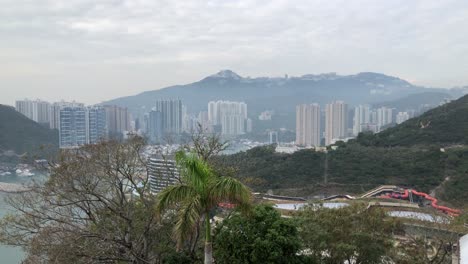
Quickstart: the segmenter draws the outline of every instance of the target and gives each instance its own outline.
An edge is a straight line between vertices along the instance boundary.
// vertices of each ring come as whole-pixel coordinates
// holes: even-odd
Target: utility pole
[[[325,154],[324,171],[324,184],[327,185],[328,181],[328,152],[329,151],[325,150]]]

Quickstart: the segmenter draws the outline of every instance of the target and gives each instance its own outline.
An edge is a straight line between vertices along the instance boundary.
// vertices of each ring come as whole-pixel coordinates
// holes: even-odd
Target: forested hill
[[[58,142],[58,131],[46,128],[31,120],[14,110],[14,108],[0,104],[0,157],[4,151],[12,150],[18,154],[22,154],[26,152],[30,152],[38,150],[40,146],[48,145],[56,147]]]
[[[397,126],[388,129],[380,133],[376,134],[363,133],[356,139],[359,144],[366,146],[402,146],[425,145],[438,145],[442,146],[451,145],[464,145],[468,144],[468,94],[458,99],[428,111],[419,117],[413,118]]]
[[[276,153],[273,146],[260,147],[232,155],[219,157],[216,161],[227,167],[236,167],[238,177],[255,190],[264,191],[271,189],[275,193],[291,195],[306,195],[349,193],[360,193],[379,185],[388,184],[410,187],[427,192],[435,192],[437,197],[456,206],[468,206],[468,131],[468,95],[431,110],[420,116],[377,134],[361,133],[357,139],[346,143],[340,142],[336,150],[330,150],[327,154],[310,150],[303,150],[290,154]],[[441,150],[441,146],[455,146],[447,149]]]

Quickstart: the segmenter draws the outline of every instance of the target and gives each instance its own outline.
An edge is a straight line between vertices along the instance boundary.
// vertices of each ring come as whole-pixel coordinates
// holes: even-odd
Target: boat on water
[[[17,169],[15,172],[17,176],[24,177],[29,177],[34,176],[34,172],[33,174],[29,169],[20,170],[22,169]]]

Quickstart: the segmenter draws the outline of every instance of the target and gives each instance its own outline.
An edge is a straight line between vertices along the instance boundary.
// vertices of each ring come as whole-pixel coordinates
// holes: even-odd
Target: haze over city
[[[468,36],[461,30],[468,27],[468,1],[323,1],[271,1],[211,1],[207,3],[163,1],[106,1],[99,3],[92,1],[39,1],[23,2],[4,0],[0,12],[0,54],[3,62],[0,67],[1,91],[0,103],[12,105],[16,99],[75,100],[89,104],[173,85],[195,82],[222,69],[231,69],[243,76],[296,76],[312,73],[336,72],[340,74],[353,74],[363,71],[378,72],[398,77],[417,85],[447,88],[468,85]]]

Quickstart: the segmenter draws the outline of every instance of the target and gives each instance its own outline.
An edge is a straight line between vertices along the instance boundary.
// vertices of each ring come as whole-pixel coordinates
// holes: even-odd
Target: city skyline
[[[96,3],[88,0],[63,2],[51,0],[44,3],[8,1],[3,3],[0,32],[5,39],[0,45],[0,52],[5,62],[0,69],[2,83],[0,103],[13,105],[16,98],[42,98],[48,101],[70,100],[74,99],[89,104],[173,85],[193,82],[221,69],[230,68],[244,76],[299,76],[304,74],[334,72],[345,74],[372,71],[399,77],[417,85],[446,88],[468,85],[466,73],[468,57],[467,37],[457,29],[468,27],[467,6],[466,1],[339,1],[297,1],[294,6],[282,0],[259,3],[255,1],[213,2],[205,4],[192,3],[184,5],[154,1]]]

